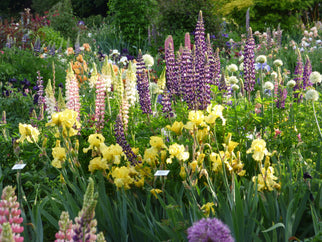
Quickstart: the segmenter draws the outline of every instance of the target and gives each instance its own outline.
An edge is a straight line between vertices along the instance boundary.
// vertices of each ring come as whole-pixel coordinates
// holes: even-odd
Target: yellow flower
[[[162,138],[157,136],[151,136],[150,139],[150,144],[151,146],[156,148],[160,150],[161,149],[165,147],[165,145]]]
[[[222,112],[224,109],[224,107],[220,105],[214,105],[216,106],[210,105],[207,108],[207,110],[209,114],[206,118],[205,116],[205,121],[209,124],[214,124],[217,118],[221,118],[224,126],[226,122],[226,121],[223,116]]]
[[[105,139],[102,135],[103,134],[91,134],[88,139],[88,141],[90,144],[91,145],[87,148],[83,148],[83,152],[86,153],[89,151],[87,150],[95,150],[95,152],[99,148],[101,143],[104,143]]]
[[[158,189],[151,189],[150,192],[154,195],[157,200],[158,198],[157,194],[162,193],[162,190]]]
[[[198,126],[203,124],[204,122],[204,116],[203,112],[199,110],[198,111],[192,110],[194,111],[190,111],[188,116],[189,122],[183,127],[189,130],[195,129]]]
[[[91,160],[89,165],[88,168],[90,172],[94,172],[96,170],[104,170],[108,169],[107,161],[103,159],[100,157],[95,157],[95,158]]]
[[[220,155],[216,153],[212,152],[209,157],[212,162],[213,167],[213,171],[217,172],[222,170],[222,162],[220,158]]]
[[[140,188],[144,186],[144,177],[142,177],[142,178],[134,182],[135,186]]]
[[[183,127],[184,126],[182,122],[175,121],[172,125],[173,126],[167,125],[166,128],[174,132],[178,135],[181,135]]]
[[[198,129],[197,132],[196,137],[199,143],[200,143],[205,140],[206,136],[207,137],[209,133],[209,128],[208,126],[202,129]]]
[[[57,168],[62,168],[62,162],[64,162],[66,158],[66,152],[65,148],[57,146],[52,149],[52,154],[54,159],[51,164],[53,164],[51,165]]]
[[[101,143],[100,148],[100,150],[102,154],[104,159],[108,161],[113,161],[114,164],[120,164],[121,158],[122,153],[123,155],[123,150],[122,148],[119,144],[111,145],[108,147],[103,143]]]
[[[125,189],[130,189],[130,185],[134,182],[134,180],[130,175],[131,170],[127,167],[123,166],[121,167],[116,167],[112,172],[112,177],[114,178],[114,182],[117,188],[125,187],[123,188]]]
[[[258,191],[269,190],[269,191],[273,191],[274,188],[278,189],[280,188],[280,184],[275,182],[278,178],[275,176],[274,175],[274,168],[270,166],[267,169],[263,167],[262,169],[261,167],[261,174],[257,175],[259,176],[254,176],[252,179],[253,183],[257,181],[257,187]]]
[[[270,155],[270,154],[266,148],[266,142],[262,139],[257,139],[253,140],[250,150],[249,148],[246,153],[253,153],[253,155],[252,156],[254,160],[261,162],[263,159],[265,154],[266,155]]]
[[[188,159],[189,157],[189,153],[184,151],[186,150],[185,149],[183,145],[180,145],[176,143],[171,145],[170,146],[169,148],[170,158],[167,159],[167,163],[172,163],[172,158],[176,157],[178,159],[181,161],[184,161]]]
[[[73,110],[66,109],[62,112],[54,113],[52,115],[52,121],[46,124],[46,126],[55,126],[64,128],[62,133],[64,137],[70,136],[69,137],[73,136],[77,134],[77,130],[73,129],[74,126],[76,126],[76,128],[80,128],[80,124],[77,120],[78,114],[77,112]],[[59,138],[59,134],[55,136],[58,136]]]
[[[21,136],[17,141],[23,143],[23,142],[26,138],[28,142],[31,143],[36,142],[38,141],[38,137],[40,133],[39,133],[38,129],[28,124],[23,124],[19,123],[19,132]]]
[[[209,217],[210,213],[210,210],[214,216],[215,212],[214,207],[213,209],[214,204],[213,202],[209,202],[205,204],[201,207],[201,209],[204,213],[206,216],[207,217]]]
[[[144,155],[144,161],[151,165],[155,165],[155,163],[158,158],[158,149],[154,147],[153,147],[146,149]]]
[[[186,172],[185,168],[182,166],[181,165],[180,173],[179,174],[182,179],[185,180],[187,175]]]
[[[195,172],[196,168],[197,170],[198,164],[197,160],[195,160],[189,164],[192,170],[192,172]]]

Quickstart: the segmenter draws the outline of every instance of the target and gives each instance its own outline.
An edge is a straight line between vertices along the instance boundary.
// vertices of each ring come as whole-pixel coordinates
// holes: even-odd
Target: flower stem
[[[317,119],[314,105],[314,101],[312,101],[313,112],[317,126],[321,139],[322,139],[322,135],[320,127]]]

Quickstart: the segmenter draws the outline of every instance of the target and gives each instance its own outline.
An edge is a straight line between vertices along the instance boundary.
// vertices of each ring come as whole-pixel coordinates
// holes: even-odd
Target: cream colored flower
[[[176,157],[178,160],[183,161],[187,160],[189,157],[189,152],[185,152],[185,149],[183,145],[180,145],[176,143],[171,145],[170,144],[169,150],[170,156],[171,157],[166,160],[167,163],[172,163],[172,158]]]
[[[23,124],[19,123],[19,132],[21,136],[17,141],[23,143],[26,138],[29,143],[33,143],[38,141],[38,137],[40,133],[37,128],[34,127],[29,124]]]
[[[253,155],[252,156],[254,160],[261,162],[263,159],[265,154],[266,155],[270,155],[270,154],[266,148],[266,142],[262,139],[257,139],[253,140],[250,150],[249,148],[246,153],[253,153]]]

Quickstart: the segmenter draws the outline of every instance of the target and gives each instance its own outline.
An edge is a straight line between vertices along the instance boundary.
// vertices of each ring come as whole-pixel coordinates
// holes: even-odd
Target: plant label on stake
[[[154,175],[155,176],[167,176],[169,174],[170,170],[157,170]]]
[[[12,170],[21,170],[27,165],[25,164],[15,164],[12,168]]]

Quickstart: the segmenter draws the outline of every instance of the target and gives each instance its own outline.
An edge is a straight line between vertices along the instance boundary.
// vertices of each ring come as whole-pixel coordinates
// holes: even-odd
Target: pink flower
[[[276,139],[278,135],[280,135],[282,132],[278,129],[273,129],[275,130],[275,134],[274,138]]]

